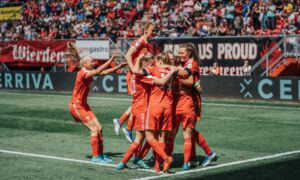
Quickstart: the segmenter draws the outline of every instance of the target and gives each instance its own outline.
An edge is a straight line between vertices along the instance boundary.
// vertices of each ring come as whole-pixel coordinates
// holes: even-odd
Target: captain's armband
[[[188,68],[183,69],[188,72],[188,76],[192,75],[192,71]]]
[[[143,68],[142,71],[144,76],[150,75],[149,74],[147,70]]]

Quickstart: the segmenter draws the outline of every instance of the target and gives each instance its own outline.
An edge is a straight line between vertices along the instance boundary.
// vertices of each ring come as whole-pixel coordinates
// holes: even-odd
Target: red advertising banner
[[[23,63],[44,65],[59,64],[64,63],[65,59],[64,54],[67,48],[68,41],[64,40],[57,40],[53,41],[18,41],[0,42],[0,62],[11,63]]]

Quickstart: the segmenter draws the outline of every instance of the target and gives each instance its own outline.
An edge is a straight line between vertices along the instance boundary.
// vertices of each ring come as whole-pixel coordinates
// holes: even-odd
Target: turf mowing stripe
[[[115,168],[118,165],[110,164],[106,164],[94,163],[90,161],[81,160],[66,158],[58,157],[54,156],[42,155],[37,154],[27,153],[12,151],[4,150],[0,150],[0,153],[14,154],[18,155],[34,157],[49,159],[59,160],[64,161],[73,162],[89,164],[102,166],[113,167]],[[149,172],[155,173],[155,171],[154,170],[140,169],[134,169],[137,170]]]
[[[203,102],[204,105],[220,106],[231,107],[242,107],[249,108],[247,107],[257,108],[274,109],[283,109],[300,110],[300,107],[294,107],[276,106],[256,105],[252,105],[234,104],[228,104],[207,102]],[[0,92],[0,94],[6,94],[21,95],[25,95],[42,96],[42,97],[49,96],[66,97],[70,98],[71,96],[64,95],[46,94],[25,93],[14,93],[4,92]],[[131,99],[127,98],[116,98],[110,97],[112,98],[106,97],[93,97],[91,96],[87,98],[90,99],[106,100],[123,101],[131,101]]]
[[[244,107],[246,108],[251,107],[258,108],[273,109],[287,109],[296,110],[300,110],[300,106],[299,108],[295,107],[291,107],[277,106],[271,106],[261,105],[263,106],[257,105],[251,105],[235,104],[229,104],[215,103],[207,102],[203,102],[203,104],[215,106],[219,106],[234,107]]]
[[[293,151],[282,153],[271,155],[260,157],[244,160],[227,163],[214,166],[207,167],[198,169],[177,172],[173,174],[166,174],[155,176],[143,177],[145,178],[131,179],[134,180],[145,180],[156,179],[165,177],[169,177],[182,175],[191,173],[205,171],[224,167],[231,166],[253,162],[264,160],[271,159],[284,156],[296,154],[300,153],[300,150],[295,150],[297,151]]]

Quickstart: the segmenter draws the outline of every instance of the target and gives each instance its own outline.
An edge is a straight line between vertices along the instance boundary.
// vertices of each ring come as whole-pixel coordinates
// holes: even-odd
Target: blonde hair
[[[146,29],[147,31],[148,29],[151,25],[154,26],[154,23],[150,21],[143,21],[145,22],[141,22],[141,28],[143,33],[145,33]]]
[[[76,43],[71,42],[69,43],[68,43],[67,47],[67,51],[65,53],[65,57],[67,61],[68,59],[71,63],[72,64],[78,67],[80,66],[80,58],[81,60],[79,53],[79,51],[75,44]]]
[[[88,55],[87,56],[83,56],[80,60],[80,67],[83,67],[85,62],[88,60],[92,60],[94,58],[92,56]]]

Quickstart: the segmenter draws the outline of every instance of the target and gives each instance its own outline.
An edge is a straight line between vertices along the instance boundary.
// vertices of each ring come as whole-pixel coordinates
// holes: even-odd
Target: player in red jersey
[[[165,135],[166,131],[170,131],[172,128],[172,91],[171,87],[172,83],[171,82],[164,86],[152,86],[147,115],[146,124],[146,135],[147,141],[156,153],[156,157],[155,171],[158,172],[160,171],[160,158],[164,159],[164,166],[163,171],[166,172],[169,168],[173,160],[172,157],[167,155],[165,151]],[[171,66],[171,62],[166,53],[162,53],[164,54],[159,54],[156,58],[156,67],[151,67],[144,70],[144,74],[148,74],[157,77],[163,77],[168,74],[169,68],[174,69],[174,66]]]
[[[149,137],[150,132],[155,138],[158,137],[158,146],[165,150],[165,136],[166,132],[172,130],[172,105],[173,101],[172,86],[172,81],[169,81],[166,85],[162,86],[155,85],[151,87],[151,92],[150,96],[146,122],[146,130]],[[149,75],[159,78],[166,76],[170,72],[171,62],[166,53],[162,53],[157,55],[156,60],[156,66],[147,68],[145,69]],[[161,157],[157,154],[155,158],[155,164],[154,168],[156,172],[160,172],[160,163],[162,162]],[[151,138],[151,134],[148,140]]]
[[[91,109],[87,102],[87,97],[91,87],[93,80],[93,76],[101,75],[110,73],[122,67],[125,64],[121,64],[113,68],[106,69],[114,59],[114,56],[102,65],[95,69],[94,70],[95,62],[91,56],[86,56],[80,59],[77,52],[74,50],[77,54],[73,61],[79,62],[81,69],[78,71],[71,100],[69,104],[69,109],[71,114],[75,120],[79,123],[81,123],[90,130],[90,143],[92,148],[92,152],[93,156],[91,160],[92,162],[103,163],[108,163],[112,160],[103,155],[103,143],[102,130],[102,126]]]
[[[148,103],[150,93],[152,85],[163,85],[169,80],[172,75],[177,69],[171,69],[169,73],[165,76],[161,78],[157,78],[152,76],[142,76],[146,72],[143,70],[141,70],[141,64],[139,58],[138,59],[135,66],[135,68],[131,70],[137,74],[133,74],[132,85],[133,83],[132,90],[133,95],[132,106],[132,114],[135,124],[136,133],[136,137],[134,141],[129,148],[122,161],[118,164],[117,169],[121,170],[125,168],[126,164],[133,154],[137,151],[139,147],[142,143],[145,137],[145,131],[147,124],[146,119],[147,115]],[[149,66],[153,57],[151,54],[146,54],[142,59],[143,67]],[[150,168],[146,166],[142,160],[138,160],[137,164],[145,168]],[[159,152],[164,150],[159,148]],[[168,161],[168,156],[165,160]]]
[[[131,46],[126,55],[126,58],[128,62],[130,68],[133,69],[135,64],[136,59],[139,55],[144,54],[147,52],[153,53],[153,46],[148,42],[154,35],[155,25],[151,22],[144,22],[143,24],[142,22],[143,35],[132,43]],[[130,117],[129,113],[130,106],[127,111],[121,116],[120,120],[116,119],[113,120],[116,134],[119,134],[119,131],[122,125],[128,118],[130,119],[127,128],[123,128],[123,131],[125,135],[127,140],[131,142],[133,141],[132,130],[132,124],[134,124],[135,123],[129,117]],[[132,95],[132,73],[130,69],[127,74],[126,78],[128,93],[130,95]]]
[[[202,147],[206,154],[206,156],[201,166],[207,166],[216,155],[216,153],[210,149],[205,139],[202,134],[195,130],[195,125],[197,120],[197,116],[200,116],[199,111],[199,103],[201,103],[197,97],[199,94],[194,86],[198,84],[195,83],[199,82],[200,75],[199,74],[199,68],[197,52],[194,46],[188,43],[180,45],[179,51],[179,55],[184,68],[189,74],[188,79],[179,79],[179,95],[176,99],[176,126],[179,126],[180,121],[184,132],[184,162],[183,169],[186,170],[190,169],[189,163],[192,151],[192,138],[198,144]]]
[[[172,64],[180,69],[181,69],[173,79],[173,83],[172,87],[174,100],[173,107],[173,114],[174,112],[173,119],[173,123],[174,125],[171,131],[167,133],[166,142],[166,147],[167,153],[168,155],[172,155],[174,147],[174,141],[179,129],[180,122],[176,122],[175,117],[176,119],[176,115],[175,113],[179,95],[179,79],[186,79],[188,76],[188,72],[185,70],[183,68],[180,61],[181,61],[179,56],[174,56],[173,52],[171,51],[165,51],[172,62]],[[192,138],[192,148],[190,164],[191,167],[195,167],[198,166],[199,162],[197,159],[196,154],[196,148],[194,140]],[[202,91],[200,84],[200,80],[196,82],[194,87],[195,87],[200,94]],[[194,48],[193,44],[189,43],[186,45],[192,45],[191,48]]]

